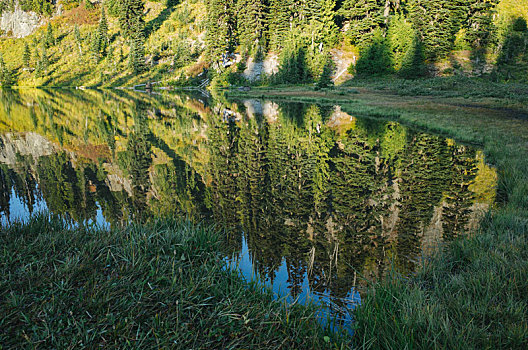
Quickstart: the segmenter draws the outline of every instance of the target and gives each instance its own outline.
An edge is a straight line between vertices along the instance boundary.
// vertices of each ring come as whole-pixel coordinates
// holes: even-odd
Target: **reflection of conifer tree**
[[[151,146],[148,139],[149,132],[146,120],[139,108],[134,114],[134,131],[129,135],[127,148],[128,162],[127,170],[130,175],[132,186],[133,197],[132,199],[133,215],[140,219],[144,219],[148,216],[147,199],[147,194],[150,188],[149,171],[152,162],[151,151]]]
[[[210,159],[208,169],[208,176],[210,179],[209,192],[210,190],[209,205],[212,210],[215,221],[229,228],[237,227],[237,221],[236,205],[237,201],[236,180],[238,173],[236,158],[236,154],[239,129],[234,122],[221,122],[220,117],[212,116],[212,121],[208,135],[210,151]],[[231,252],[240,251],[242,247],[242,241],[239,234],[228,231],[228,236],[225,246],[232,250]]]
[[[445,140],[441,138],[423,134],[413,135],[409,146],[405,151],[403,158],[400,189],[401,193],[401,210],[397,226],[398,238],[396,245],[397,253],[396,262],[403,271],[410,271],[414,269],[412,261],[420,253],[421,238],[432,217],[434,209],[440,202],[444,190],[449,183],[450,167],[450,157],[448,148]]]
[[[10,206],[11,188],[9,172],[9,168],[4,164],[0,164],[0,214],[4,214],[8,219],[10,215]]]
[[[200,177],[189,165],[178,157],[168,164],[158,165],[155,167],[153,176],[154,180],[153,186],[156,190],[157,195],[156,202],[152,203],[157,207],[157,215],[171,215],[184,214],[191,217],[198,217],[206,212],[204,200],[205,186]]]
[[[477,168],[475,151],[468,150],[465,146],[450,145],[451,156],[451,169],[450,184],[446,192],[445,198],[446,202],[443,208],[442,222],[444,238],[451,239],[464,230],[468,222],[474,198],[473,193],[469,190],[469,186],[476,176]]]
[[[12,173],[13,188],[15,193],[17,197],[21,198],[23,203],[26,205],[30,214],[33,213],[33,210],[36,198],[36,183],[31,167],[32,162],[33,158],[30,156],[24,156],[17,154],[17,161],[16,172]]]

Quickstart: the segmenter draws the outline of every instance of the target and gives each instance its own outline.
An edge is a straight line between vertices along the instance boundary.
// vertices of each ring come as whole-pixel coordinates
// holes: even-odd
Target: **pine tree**
[[[55,43],[55,39],[53,31],[53,26],[52,28],[51,22],[48,22],[46,35],[45,40],[46,46],[49,47],[53,46]]]
[[[290,36],[289,32],[290,32],[293,26],[293,0],[270,0],[268,23],[268,36],[271,50],[279,50],[284,47],[287,40]]]
[[[323,68],[322,72],[317,82],[317,87],[320,88],[326,88],[331,87],[334,85],[333,81],[331,77],[334,69],[334,63],[329,55],[327,55],[325,64]]]
[[[144,38],[142,29],[143,23],[138,19],[134,25],[133,23],[133,28],[131,32],[132,36],[129,40],[130,44],[129,61],[129,67],[135,75],[136,74],[141,73],[145,68]]]
[[[426,52],[426,57],[432,60],[444,57],[450,52],[453,47],[456,35],[463,25],[469,10],[469,4],[464,0],[410,0],[409,6],[410,16],[415,28],[418,30],[423,41]]]
[[[108,46],[109,44],[108,29],[108,25],[105,13],[105,10],[104,5],[101,10],[101,17],[99,23],[98,30],[97,28],[99,42],[99,46],[98,51],[104,56],[106,55]]]
[[[42,47],[42,51],[40,63],[41,63],[41,71],[46,72],[46,74],[47,74],[50,62],[49,63],[49,58],[47,52],[47,47],[45,42],[43,42]]]
[[[385,21],[384,10],[385,1],[379,0],[344,0],[339,13],[344,18],[347,23],[346,35],[350,38],[353,43],[363,45],[369,42],[372,37],[375,30],[384,26]]]
[[[23,65],[27,68],[31,67],[30,66],[31,58],[31,51],[27,42],[25,42],[24,46],[23,61]]]
[[[138,30],[139,27],[142,32],[144,29],[144,5],[142,0],[120,0],[119,13],[119,19],[121,30],[123,37],[128,39],[137,34],[133,32]]]
[[[91,58],[94,62],[98,62],[99,60],[99,49],[101,46],[101,39],[98,31],[95,31],[91,33],[89,37],[90,39],[89,44],[90,42],[90,52]]]
[[[379,76],[393,72],[393,65],[391,53],[387,41],[383,36],[380,29],[373,34],[373,36],[371,44],[362,50],[359,58],[355,67],[356,74],[361,77],[372,76]]]
[[[466,38],[474,49],[482,49],[488,46],[492,40],[495,29],[493,22],[493,16],[495,12],[495,8],[500,0],[469,0],[470,11],[468,16],[467,25],[467,31]]]
[[[208,50],[208,57],[214,61],[218,61],[223,54],[233,51],[236,44],[236,26],[235,5],[234,0],[206,0],[207,7],[206,38],[206,42]]]
[[[82,51],[82,38],[78,25],[76,24],[74,28],[74,36],[75,42],[77,46],[78,50],[79,59],[83,58],[82,57],[83,52]]]
[[[238,40],[243,49],[249,52],[255,53],[262,49],[265,44],[265,33],[267,14],[267,4],[262,0],[238,0],[237,7],[237,24]]]
[[[398,73],[402,77],[407,79],[411,79],[418,78],[426,76],[427,72],[427,68],[425,64],[425,57],[424,48],[421,40],[418,35],[415,35],[412,44],[407,51],[403,59],[401,68]]]
[[[390,18],[389,27],[387,33],[387,37],[393,56],[395,70],[399,70],[401,68],[405,55],[412,45],[415,34],[412,24],[403,14],[398,14]]]
[[[2,88],[8,88],[12,86],[14,82],[13,78],[12,73],[8,68],[5,63],[2,55],[0,53],[0,84]]]

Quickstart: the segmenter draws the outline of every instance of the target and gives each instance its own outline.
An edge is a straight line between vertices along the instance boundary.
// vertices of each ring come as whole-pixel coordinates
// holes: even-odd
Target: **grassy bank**
[[[462,103],[466,99],[463,93],[454,91],[448,94],[403,97],[386,89],[380,90],[375,83],[362,82],[358,93],[341,96],[338,91],[318,93],[319,100],[332,102],[338,98],[343,109],[352,115],[394,119],[408,125],[447,135],[461,141],[479,145],[484,149],[488,161],[495,165],[499,172],[498,205],[483,221],[479,230],[438,249],[434,255],[424,259],[422,267],[412,276],[394,275],[370,286],[363,298],[363,304],[355,311],[355,343],[360,347],[372,349],[526,349],[528,345],[528,243],[528,120],[524,115],[524,106],[507,107],[511,98],[502,95],[489,99],[482,97]],[[315,92],[295,94],[281,89],[267,93],[292,100],[314,98]],[[420,81],[416,86],[425,86],[428,81]],[[257,90],[250,94],[261,94]],[[513,99],[524,98],[519,95]]]
[[[315,308],[296,305],[286,308],[283,302],[274,300],[270,292],[254,284],[247,284],[237,273],[227,269],[218,252],[217,234],[210,229],[172,221],[157,221],[143,226],[133,225],[122,229],[108,230],[86,228],[70,229],[59,220],[42,215],[25,224],[14,224],[0,232],[0,327],[0,348],[132,348],[223,349],[244,348],[253,349],[344,348],[348,345],[343,339],[322,329],[314,316]]]

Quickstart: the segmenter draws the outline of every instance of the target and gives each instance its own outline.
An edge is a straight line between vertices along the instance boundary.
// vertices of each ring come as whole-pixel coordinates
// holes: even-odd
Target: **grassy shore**
[[[437,93],[430,91],[402,98],[411,92],[402,90],[397,93],[390,87],[400,83],[411,89],[411,83],[397,81],[382,91],[377,82],[363,82],[353,83],[345,89],[355,89],[356,93],[346,94],[337,91],[298,93],[298,97],[288,89],[269,90],[266,95],[297,100],[317,98],[321,101],[333,102],[338,99],[344,110],[353,115],[397,120],[405,124],[450,136],[460,141],[479,145],[483,148],[489,162],[495,165],[499,172],[498,202],[496,208],[483,221],[479,230],[439,248],[433,255],[425,258],[420,269],[413,276],[401,276],[395,273],[390,277],[371,285],[363,297],[362,304],[355,312],[355,343],[359,348],[380,349],[527,349],[528,342],[528,121],[522,101],[527,96],[516,93],[506,97],[507,86],[501,87],[502,93],[490,96],[492,88],[478,94],[479,85],[463,87],[465,91]],[[426,86],[431,82],[421,81],[414,83],[416,89]],[[257,90],[250,93],[254,96],[262,93]],[[516,86],[522,90],[527,86]],[[467,98],[475,94],[475,99]]]
[[[322,328],[314,315],[316,311],[315,307],[295,305],[286,307],[283,301],[274,299],[270,292],[256,284],[248,283],[237,273],[227,268],[218,251],[218,235],[213,230],[177,221],[161,220],[144,225],[131,225],[123,229],[107,230],[81,227],[72,229],[56,218],[40,215],[26,224],[15,224],[0,231],[0,338],[0,349],[40,348],[71,349],[75,348],[200,349],[325,349],[346,348],[348,340]]]

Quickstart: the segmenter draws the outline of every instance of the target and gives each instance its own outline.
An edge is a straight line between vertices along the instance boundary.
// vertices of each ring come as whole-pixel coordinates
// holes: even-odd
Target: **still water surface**
[[[4,226],[15,220],[24,220],[37,211],[47,210],[75,223],[94,224],[109,227],[156,217],[176,215],[213,222],[225,231],[223,249],[227,259],[238,267],[246,277],[259,276],[278,293],[291,299],[323,301],[337,308],[351,307],[360,300],[359,292],[366,281],[381,278],[392,264],[402,273],[412,273],[422,255],[439,242],[450,240],[476,226],[479,219],[495,199],[496,172],[485,164],[481,151],[445,138],[409,129],[395,122],[362,118],[338,107],[256,100],[236,101],[217,101],[191,96],[162,96],[126,91],[22,90],[0,93],[0,220]]]

